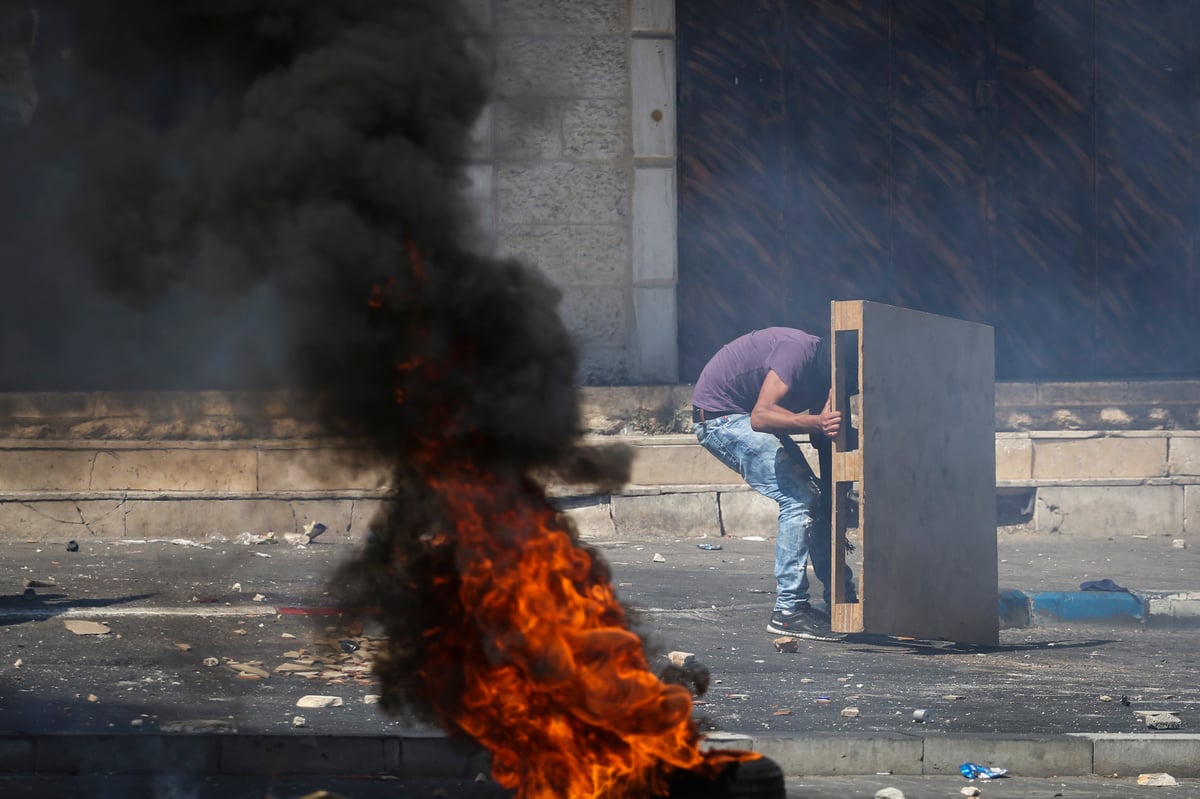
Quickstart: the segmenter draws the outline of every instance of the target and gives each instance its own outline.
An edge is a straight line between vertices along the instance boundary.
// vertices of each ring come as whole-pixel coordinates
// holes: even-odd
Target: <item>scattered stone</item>
[[[33,579],[26,579],[23,584],[25,588],[50,588],[57,587],[56,583],[48,581],[44,581]]]
[[[77,635],[105,635],[111,632],[109,627],[102,623],[84,620],[73,620],[64,620],[64,624],[67,630]]]
[[[851,678],[849,677],[840,677],[836,680],[841,683],[847,683],[849,682]]]
[[[239,676],[246,675],[251,675],[257,678],[269,678],[270,674],[268,671],[256,663],[247,663],[232,661],[227,662],[229,668],[239,672]]]
[[[859,716],[860,712],[859,708],[855,707],[847,707],[843,708],[840,715],[845,718],[855,718]]]
[[[306,727],[306,720],[304,716],[297,715],[293,717],[292,722],[292,727],[296,728]]]
[[[15,668],[20,668],[23,664],[23,660],[19,657],[13,664],[14,669]]]
[[[184,652],[188,652],[192,650],[192,646],[187,643],[177,643],[174,645],[177,650]]]
[[[1115,699],[1110,695],[1102,695],[1099,697],[1099,701],[1104,702],[1111,702]]]
[[[1139,785],[1162,787],[1176,786],[1179,783],[1168,773],[1145,773],[1140,774],[1137,781]]]
[[[787,636],[775,638],[773,642],[777,652],[784,653],[794,653],[799,651],[799,643],[797,639]]]
[[[236,582],[231,586],[231,590],[236,593],[241,593],[242,587],[240,582]]]
[[[1148,714],[1144,716],[1144,722],[1146,727],[1150,729],[1161,730],[1172,730],[1182,728],[1182,721],[1179,717],[1167,712]]]
[[[281,637],[285,639],[294,639],[297,637],[293,634],[289,633],[286,632],[281,634]],[[285,657],[287,656],[285,653]]]
[[[488,781],[488,776],[480,771],[473,780],[477,783],[483,783]]]
[[[831,698],[826,696],[820,696],[815,699],[815,703],[821,705],[826,705],[831,704]]]
[[[185,720],[163,723],[158,726],[161,732],[168,733],[183,733],[187,734],[206,733],[233,733],[237,730],[230,721],[222,719],[218,720]]]
[[[960,793],[965,796],[972,797],[980,796],[982,792],[977,786],[966,786],[960,789]]]
[[[1176,549],[1186,549],[1188,545],[1186,539],[1174,539],[1172,542],[1172,547]]]
[[[381,700],[380,695],[372,694],[368,694],[363,697],[363,702],[368,705],[379,704]]]
[[[233,634],[237,635],[242,636],[248,635],[248,631],[242,627],[237,629],[233,630]]]
[[[963,699],[964,697],[960,695],[950,694],[942,695],[942,699],[950,701],[955,701]]]
[[[214,657],[207,657],[203,660],[203,664],[208,667],[214,667],[219,665],[219,660]]]
[[[732,699],[745,700],[750,700],[750,694],[738,693],[733,694],[727,694],[728,698]]]
[[[341,697],[334,696],[312,695],[304,695],[297,701],[296,706],[306,708],[318,708],[341,707],[344,703]]]
[[[788,716],[792,714],[792,711],[789,709],[785,709],[781,708],[773,711],[773,716]]]
[[[875,799],[905,799],[905,794],[900,790],[893,787],[887,787],[877,791],[874,795]]]
[[[98,696],[93,693],[89,693],[87,697],[88,702],[94,703],[98,702]]]
[[[264,602],[266,598],[263,594],[259,593],[254,596],[252,601],[257,602]]]
[[[131,720],[130,725],[133,727],[142,727],[144,724],[144,719],[140,718],[135,719]]]
[[[668,654],[668,657],[674,666],[682,668],[693,664],[695,660],[695,653],[679,651],[673,651]]]
[[[802,684],[810,684],[816,681],[813,678],[805,677],[798,680]]]
[[[652,560],[657,563],[666,563],[666,558],[659,553],[655,553]]]

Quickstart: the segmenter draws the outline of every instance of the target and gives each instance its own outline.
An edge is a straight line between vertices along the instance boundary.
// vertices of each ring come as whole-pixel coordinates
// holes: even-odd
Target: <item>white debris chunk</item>
[[[344,705],[343,698],[335,696],[309,695],[304,695],[297,701],[296,706],[306,708],[317,708],[340,707]]]
[[[892,787],[888,787],[877,791],[874,795],[875,799],[905,799],[904,793],[899,789]]]
[[[108,634],[111,630],[107,625],[98,622],[70,619],[72,620],[64,620],[64,625],[67,630],[77,635],[103,635]]]
[[[1168,773],[1145,773],[1139,775],[1138,780],[1139,785],[1162,787],[1176,786],[1179,783]]]
[[[655,553],[652,560],[657,563],[662,563],[666,562],[665,557],[659,553]]]

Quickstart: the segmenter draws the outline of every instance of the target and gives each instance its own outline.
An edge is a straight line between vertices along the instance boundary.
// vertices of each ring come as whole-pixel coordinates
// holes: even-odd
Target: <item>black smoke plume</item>
[[[488,71],[467,45],[461,11],[448,0],[80,0],[47,9],[58,39],[39,68],[43,104],[33,133],[15,143],[41,167],[36,176],[9,162],[38,199],[28,217],[25,258],[39,263],[53,285],[66,285],[93,321],[64,319],[69,303],[55,305],[64,326],[112,336],[117,325],[132,358],[177,374],[193,367],[221,377],[204,344],[227,346],[234,370],[236,350],[258,349],[246,368],[266,370],[271,381],[319,395],[327,432],[363,441],[364,452],[394,464],[396,497],[374,524],[370,544],[338,576],[348,607],[373,610],[390,639],[379,667],[386,708],[433,715],[416,677],[429,629],[443,619],[462,558],[435,479],[452,464],[496,479],[495,512],[511,503],[548,504],[534,473],[565,471],[608,486],[624,481],[629,459],[619,454],[604,461],[581,454],[575,382],[576,354],[556,311],[557,293],[542,277],[517,262],[481,256],[464,245],[473,235],[462,170],[473,127],[488,98]],[[596,556],[591,579],[607,582],[607,566]],[[5,205],[15,210],[20,200],[10,188]],[[216,341],[230,326],[244,335]],[[552,524],[575,536],[565,517]]]

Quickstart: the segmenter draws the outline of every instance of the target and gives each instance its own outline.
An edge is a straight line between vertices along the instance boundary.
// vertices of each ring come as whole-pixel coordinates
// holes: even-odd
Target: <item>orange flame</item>
[[[665,684],[649,670],[640,639],[627,628],[624,610],[592,553],[576,545],[563,522],[532,484],[505,485],[500,478],[463,467],[430,481],[441,497],[456,540],[431,543],[455,546],[460,604],[446,613],[446,626],[428,631],[431,655],[423,676],[435,697],[458,684],[463,692],[453,707],[438,708],[452,723],[492,752],[493,778],[525,799],[638,796],[665,793],[669,771],[682,768],[715,776],[727,763],[755,756],[749,753],[701,753],[690,693],[682,686]]]

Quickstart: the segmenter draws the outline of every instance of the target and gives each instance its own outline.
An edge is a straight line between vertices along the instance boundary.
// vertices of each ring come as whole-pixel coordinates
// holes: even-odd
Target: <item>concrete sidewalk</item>
[[[778,653],[764,627],[772,602],[772,541],[671,539],[591,542],[610,565],[618,590],[650,646],[655,669],[671,649],[691,652],[711,669],[712,687],[694,706],[714,745],[754,748],[776,760],[788,775],[869,775],[952,776],[967,761],[1007,768],[1013,777],[1133,775],[1161,771],[1183,779],[1200,779],[1200,663],[1196,655],[1195,600],[1200,591],[1200,552],[1172,547],[1171,539],[1134,537],[1072,540],[1059,536],[1002,536],[998,610],[1025,601],[1029,614],[1003,630],[998,648],[863,637],[840,643],[803,643],[798,653]],[[68,553],[61,543],[0,542],[0,567],[6,574],[55,583],[24,600],[17,581],[0,606],[0,775],[55,774],[359,775],[467,779],[488,771],[485,753],[452,747],[437,731],[385,716],[363,701],[379,689],[367,680],[307,680],[273,671],[289,649],[323,652],[348,634],[319,612],[328,602],[323,579],[354,543],[331,532],[327,544],[303,548],[210,542],[84,540],[79,552]],[[1139,713],[1169,710],[1183,726],[1167,731],[1148,729]],[[107,636],[79,636],[64,629],[67,620],[96,620],[111,627]],[[294,704],[306,694],[337,694],[343,707],[300,710]],[[272,673],[267,680],[241,680],[227,664],[254,661]],[[1080,592],[1079,584],[1106,578],[1130,592]],[[913,721],[916,709],[928,710],[928,722]]]

